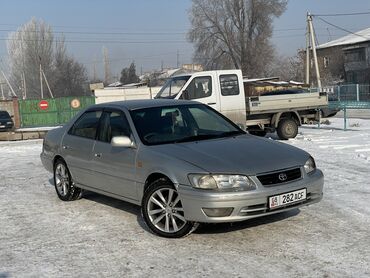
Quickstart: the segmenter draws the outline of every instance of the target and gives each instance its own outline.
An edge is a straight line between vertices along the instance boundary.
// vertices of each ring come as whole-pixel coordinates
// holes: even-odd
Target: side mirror
[[[186,90],[185,90],[182,92],[181,99],[185,100],[189,100],[190,99],[189,94],[190,93]]]
[[[134,147],[134,143],[129,137],[125,136],[114,136],[111,141],[111,145],[114,147],[121,147],[130,148]]]

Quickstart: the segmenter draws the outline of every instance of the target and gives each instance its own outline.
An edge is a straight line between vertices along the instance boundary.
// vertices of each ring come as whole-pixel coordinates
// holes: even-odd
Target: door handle
[[[210,103],[207,103],[207,105],[216,105],[216,103],[214,102]]]
[[[100,153],[95,153],[94,156],[98,158],[99,158],[103,155]]]

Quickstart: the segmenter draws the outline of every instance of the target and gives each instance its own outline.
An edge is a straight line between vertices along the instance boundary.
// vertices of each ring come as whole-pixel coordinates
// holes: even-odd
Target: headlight
[[[314,171],[316,168],[315,162],[313,158],[311,156],[306,162],[304,166],[305,172],[308,174]]]
[[[189,179],[193,187],[204,189],[232,189],[232,188],[244,190],[252,190],[256,189],[256,185],[254,183],[249,177],[241,175],[201,175],[193,174],[189,175]]]

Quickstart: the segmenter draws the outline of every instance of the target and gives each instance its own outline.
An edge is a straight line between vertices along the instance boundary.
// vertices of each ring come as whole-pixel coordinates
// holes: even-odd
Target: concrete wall
[[[161,87],[140,87],[138,88],[114,88],[98,89],[94,91],[95,97],[96,97],[95,102],[97,104],[109,102],[129,100],[142,99],[149,99],[155,97]]]

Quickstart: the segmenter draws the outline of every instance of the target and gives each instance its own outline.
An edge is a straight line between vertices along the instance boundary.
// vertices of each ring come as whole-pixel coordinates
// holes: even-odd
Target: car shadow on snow
[[[121,210],[121,211],[129,213],[136,216],[139,226],[145,230],[145,231],[150,232],[149,228],[146,225],[141,215],[141,210],[139,206],[134,204],[110,197],[89,191],[84,191],[83,196],[84,199],[115,208]]]
[[[265,216],[251,219],[239,222],[227,223],[208,224],[204,224],[200,225],[198,229],[193,233],[198,234],[211,234],[226,233],[257,227],[263,225],[269,224],[296,216],[300,213],[300,210],[298,208],[275,214]]]

